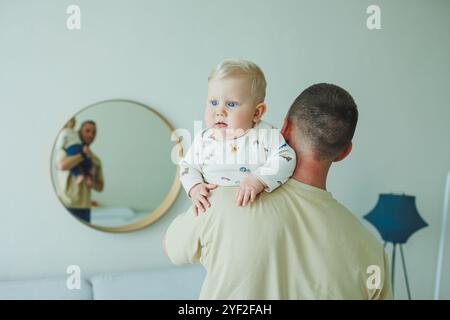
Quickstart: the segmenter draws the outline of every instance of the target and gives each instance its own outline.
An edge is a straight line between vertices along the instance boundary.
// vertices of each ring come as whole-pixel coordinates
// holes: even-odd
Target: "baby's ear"
[[[265,103],[260,103],[256,106],[255,110],[254,119],[255,122],[258,122],[262,117],[266,111],[267,107]]]

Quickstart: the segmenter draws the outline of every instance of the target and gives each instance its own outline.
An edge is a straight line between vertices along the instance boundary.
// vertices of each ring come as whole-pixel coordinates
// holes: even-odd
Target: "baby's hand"
[[[206,210],[206,208],[211,206],[208,200],[207,199],[210,195],[210,190],[217,188],[217,185],[214,184],[200,183],[191,188],[189,192],[189,196],[190,196],[193,203],[195,216],[198,216],[198,211],[199,209],[203,211],[204,214]]]
[[[249,174],[240,184],[240,186],[237,192],[237,206],[246,206],[249,202],[253,203],[255,200],[257,195],[264,190],[265,186],[260,180],[253,175]]]

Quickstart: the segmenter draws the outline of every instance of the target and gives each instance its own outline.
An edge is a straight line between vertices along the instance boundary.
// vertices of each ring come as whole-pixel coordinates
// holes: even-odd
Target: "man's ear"
[[[259,103],[256,107],[256,108],[253,121],[256,123],[259,122],[259,121],[265,113],[267,108],[266,104],[264,103]]]
[[[332,161],[334,162],[338,162],[344,159],[349,155],[352,150],[352,142],[350,142],[343,152]]]
[[[281,131],[280,131],[286,142],[288,142],[290,133],[290,126],[289,121],[285,117],[283,124]]]

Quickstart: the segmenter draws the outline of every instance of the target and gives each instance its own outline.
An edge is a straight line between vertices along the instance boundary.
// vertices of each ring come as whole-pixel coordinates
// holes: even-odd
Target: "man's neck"
[[[316,160],[311,156],[301,156],[297,153],[297,163],[296,168],[292,176],[292,178],[296,180],[305,184],[313,186],[321,189],[326,190],[326,184],[327,176],[331,163],[325,162],[320,162]]]

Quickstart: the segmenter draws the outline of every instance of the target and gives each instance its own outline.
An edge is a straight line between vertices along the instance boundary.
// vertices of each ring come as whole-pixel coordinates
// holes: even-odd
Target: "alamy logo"
[[[211,143],[209,138],[202,142],[194,143],[194,139],[189,130],[181,128],[175,130],[172,134],[171,141],[183,143],[183,150],[192,149],[183,156],[178,151],[178,146],[173,146],[171,153],[171,159],[173,163],[178,165],[183,160],[196,165],[202,165],[206,162],[218,165],[252,165],[262,163],[267,161],[269,149],[274,150],[286,149],[279,152],[279,156],[278,160],[282,159],[286,162],[290,162],[293,158],[288,155],[286,148],[287,144],[281,144],[279,130],[274,128],[270,129],[263,128],[257,129],[251,128],[242,138],[242,142],[249,148],[243,152],[238,152],[238,147],[226,143],[224,148],[210,149]],[[269,166],[261,168],[261,173],[267,175],[272,175],[277,173],[280,165],[278,161],[272,160]],[[205,133],[201,121],[194,121],[194,137],[198,137],[201,133]],[[268,141],[266,148],[260,141]],[[187,173],[182,172],[182,175]]]
[[[366,272],[369,276],[366,282],[366,287],[370,290],[380,289],[381,281],[381,270],[379,266],[375,265],[370,265],[369,267],[368,265]]]
[[[66,286],[68,290],[77,290],[81,289],[81,268],[77,265],[69,265],[66,270],[66,272],[69,276],[67,278],[66,282]]]
[[[377,5],[371,5],[367,7],[366,13],[370,15],[367,19],[366,24],[368,29],[371,30],[377,30],[381,29],[381,10],[379,6]]]
[[[81,29],[81,10],[79,6],[77,5],[69,5],[66,10],[66,13],[70,15],[67,19],[66,21],[66,25],[67,29],[72,30],[77,30]]]

